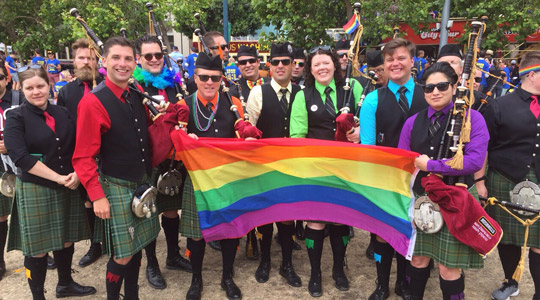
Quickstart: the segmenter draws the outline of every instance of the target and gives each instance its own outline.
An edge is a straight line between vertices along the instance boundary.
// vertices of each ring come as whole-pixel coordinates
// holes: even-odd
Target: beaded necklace
[[[216,106],[214,110],[210,115],[209,117],[206,117],[199,107],[199,102],[198,97],[196,92],[193,99],[192,108],[195,120],[195,125],[198,130],[204,132],[208,131],[212,123],[219,106],[219,92],[218,94],[216,102]],[[197,112],[200,112],[203,117],[208,120],[208,122],[205,128],[202,127],[200,123],[199,117],[199,113]]]

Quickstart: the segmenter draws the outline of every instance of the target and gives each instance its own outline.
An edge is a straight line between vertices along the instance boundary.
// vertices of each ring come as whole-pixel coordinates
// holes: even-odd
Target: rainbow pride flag
[[[358,28],[360,24],[358,19],[354,13],[353,15],[349,21],[343,27],[343,28],[347,35],[348,33],[349,35],[351,34]]]
[[[202,234],[206,241],[240,237],[256,226],[284,220],[318,220],[346,224],[375,233],[385,239],[400,253],[410,258],[416,234],[411,222],[413,209],[411,183],[415,170],[413,161],[416,153],[393,148],[367,146],[350,143],[311,139],[289,138],[264,139],[249,141],[230,139],[201,138],[194,140],[181,131],[173,131],[171,137],[177,152],[175,158],[183,161],[192,179]]]

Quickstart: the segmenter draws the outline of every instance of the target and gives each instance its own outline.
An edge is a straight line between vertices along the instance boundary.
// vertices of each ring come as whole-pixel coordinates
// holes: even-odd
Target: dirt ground
[[[294,268],[302,279],[302,287],[296,288],[288,286],[278,273],[281,257],[279,245],[274,241],[272,247],[272,268],[269,281],[263,284],[257,283],[253,275],[259,263],[246,259],[244,250],[245,239],[242,239],[235,263],[235,281],[242,291],[243,299],[283,300],[288,299],[311,299],[307,289],[310,271],[306,248],[302,243],[302,251],[293,251]],[[376,272],[374,262],[365,258],[365,249],[369,240],[369,233],[356,229],[356,235],[351,241],[347,250],[348,268],[346,272],[350,281],[350,291],[342,292],[337,290],[331,277],[332,259],[329,239],[325,240],[323,256],[323,296],[319,299],[367,299],[375,287]],[[169,287],[163,290],[157,290],[150,287],[145,276],[146,260],[144,254],[139,281],[140,289],[140,299],[184,299],[191,280],[191,274],[179,271],[165,269],[166,246],[163,231],[158,238],[157,251],[162,271]],[[502,270],[496,251],[487,258],[484,270],[467,270],[465,279],[467,299],[490,299],[491,291],[497,288],[503,280]],[[0,300],[23,299],[32,299],[23,268],[23,258],[20,251],[13,251],[6,254],[7,273],[0,283]],[[81,299],[106,299],[105,280],[105,269],[108,258],[104,256],[91,266],[82,269],[76,264],[88,248],[87,240],[76,244],[73,265],[75,272],[72,277],[81,284],[95,286],[98,292],[93,295]],[[202,299],[227,299],[220,287],[221,265],[221,254],[207,246],[203,270],[204,289]],[[512,300],[532,299],[534,288],[529,271],[527,257],[525,271],[520,286],[521,294]],[[425,299],[442,299],[438,278],[437,266],[432,272],[425,294]],[[56,270],[48,271],[46,283],[46,299],[54,299],[57,280]],[[399,299],[393,292],[396,271],[394,263],[390,280],[391,284],[390,300]],[[185,251],[186,239],[182,237],[180,247]]]

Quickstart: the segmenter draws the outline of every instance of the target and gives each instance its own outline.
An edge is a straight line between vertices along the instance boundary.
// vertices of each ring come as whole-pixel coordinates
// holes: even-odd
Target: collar
[[[440,110],[443,112],[443,116],[446,116],[453,107],[453,101],[450,101],[445,107]],[[432,117],[437,111],[430,106],[428,106],[428,110],[427,115],[430,120]]]
[[[105,82],[106,86],[112,91],[115,96],[123,102],[126,100],[121,97],[123,92],[127,90],[129,93],[128,87],[127,87],[124,89],[123,89],[115,84],[107,77],[106,76]]]
[[[271,79],[270,84],[273,89],[276,93],[276,95],[278,94],[283,87],[277,83],[274,79]],[[292,92],[292,84],[290,80],[286,88],[290,95]]]
[[[403,85],[407,88],[407,93],[409,92],[412,94],[414,90],[415,84],[413,79],[412,76],[411,76],[407,82]],[[398,90],[401,86],[397,84],[390,80],[389,80],[387,85],[388,87],[392,92],[392,93],[397,94],[398,92]]]
[[[199,93],[197,93],[197,98],[206,108],[206,104],[209,102],[210,102],[214,105],[212,107],[214,110],[217,104],[218,94],[217,92],[214,97],[214,98],[209,101],[210,100],[206,100],[200,97]]]
[[[39,115],[43,115],[44,111],[46,111],[50,113],[51,107],[52,106],[49,102],[47,105],[47,106],[46,110],[43,110],[36,106],[35,106],[28,101],[25,101],[23,105],[28,105],[30,111],[34,113]]]
[[[523,101],[527,102],[531,99],[532,99],[531,97],[533,94],[521,88],[521,85],[516,91],[520,96]]]
[[[323,95],[325,94],[325,90],[327,86],[325,86],[316,81],[315,82],[315,87],[317,91],[319,91],[320,94]],[[335,81],[333,78],[332,80],[328,86],[329,87],[331,88],[333,93],[336,93],[336,86]]]

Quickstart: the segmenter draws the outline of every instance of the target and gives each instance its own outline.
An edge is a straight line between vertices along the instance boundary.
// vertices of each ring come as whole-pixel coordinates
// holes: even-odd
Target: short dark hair
[[[394,52],[397,48],[404,47],[408,50],[411,58],[415,56],[416,48],[415,44],[408,40],[403,38],[395,38],[397,39],[393,39],[387,43],[384,47],[382,51],[382,53],[383,59],[387,54],[392,56]]]
[[[310,53],[307,58],[304,70],[305,80],[305,86],[309,87],[315,85],[315,79],[311,72],[311,66],[314,55],[326,55],[330,56],[334,65],[334,80],[336,84],[342,81],[342,77],[340,69],[340,64],[337,55],[331,50],[324,50],[320,49],[312,53]]]
[[[118,46],[129,47],[133,50],[133,55],[135,58],[135,49],[132,42],[126,38],[119,36],[115,36],[110,38],[105,42],[103,52],[103,56],[106,57],[111,47],[118,45]]]
[[[71,49],[72,47],[73,56],[75,57],[77,54],[77,50],[80,49],[86,49],[90,48],[90,44],[88,40],[84,38],[82,38],[77,40],[73,43]]]
[[[21,86],[24,86],[24,81],[27,81],[26,80],[34,77],[37,76],[43,79],[48,85],[50,84],[47,71],[43,68],[39,67],[41,68],[29,68],[23,72],[19,72],[19,79]]]
[[[214,38],[218,36],[223,37],[224,37],[222,33],[217,31],[209,31],[211,32],[207,32],[204,36],[203,39],[207,47],[211,47],[216,46],[214,43]]]
[[[520,69],[524,69],[530,66],[540,64],[540,51],[530,51],[532,52],[527,52],[522,58],[521,62],[520,63]]]
[[[453,67],[447,62],[438,62],[425,69],[425,70],[422,76],[423,81],[425,82],[432,74],[437,73],[441,73],[445,75],[448,81],[452,83],[452,85],[457,83],[458,79],[458,76],[455,71]]]
[[[154,43],[158,44],[159,48],[162,49],[162,45],[161,42],[157,36],[149,35],[143,35],[143,36],[137,39],[135,43],[135,47],[138,54],[141,54],[141,49],[143,44],[154,44]]]

